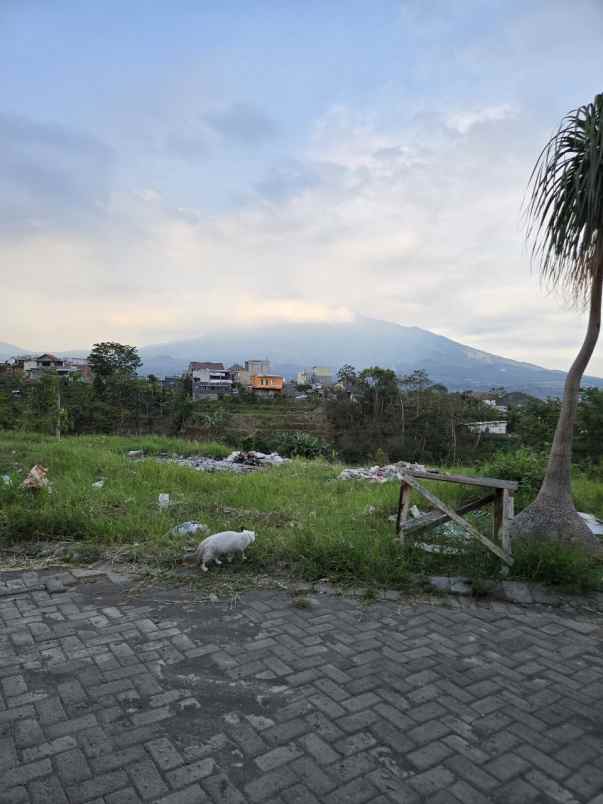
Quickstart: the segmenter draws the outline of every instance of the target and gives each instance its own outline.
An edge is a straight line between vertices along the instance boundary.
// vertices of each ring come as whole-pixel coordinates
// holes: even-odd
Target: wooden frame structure
[[[424,529],[437,526],[451,520],[461,527],[472,537],[479,541],[502,560],[507,567],[513,563],[509,526],[514,514],[514,506],[513,495],[518,486],[518,482],[485,477],[476,477],[446,474],[409,469],[404,474],[401,481],[398,511],[396,521],[396,533],[400,540],[401,546],[405,544],[406,536]],[[489,489],[489,493],[454,510],[424,486],[419,480],[430,480],[476,486]],[[500,546],[484,535],[465,519],[462,515],[494,503],[494,534],[500,541]],[[408,519],[411,494],[413,489],[431,503],[435,509],[415,519]]]

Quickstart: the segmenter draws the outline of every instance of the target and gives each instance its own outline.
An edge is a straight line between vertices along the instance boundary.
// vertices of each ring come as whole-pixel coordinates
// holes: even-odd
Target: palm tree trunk
[[[600,260],[598,269],[594,277],[591,292],[588,326],[583,344],[566,377],[562,403],[544,480],[537,499],[569,501],[573,506],[571,495],[571,464],[573,440],[581,381],[594,350],[600,334],[603,279],[603,260]]]
[[[600,332],[603,284],[603,247],[597,250],[597,267],[592,280],[588,326],[583,344],[567,375],[559,417],[543,483],[535,500],[514,519],[511,528],[511,537],[552,541],[560,541],[593,549],[599,544],[576,510],[571,493],[571,466],[573,439],[581,380],[597,343]]]

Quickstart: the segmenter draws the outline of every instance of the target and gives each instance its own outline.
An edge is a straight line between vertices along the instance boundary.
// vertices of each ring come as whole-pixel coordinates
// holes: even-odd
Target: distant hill
[[[434,382],[442,383],[451,390],[487,390],[496,386],[504,386],[507,390],[541,397],[558,396],[562,393],[565,373],[524,362],[516,361],[473,348],[418,327],[410,327],[359,316],[350,321],[331,323],[275,323],[260,327],[231,327],[227,329],[215,329],[196,338],[143,347],[139,349],[143,362],[142,373],[163,376],[179,375],[191,360],[223,361],[226,365],[269,356],[275,371],[292,378],[298,370],[316,365],[331,367],[335,370],[348,362],[359,369],[374,365],[391,368],[406,374],[416,369],[424,369]],[[30,352],[12,344],[0,343],[0,361],[15,355]],[[583,384],[603,388],[603,379],[587,376]],[[86,356],[90,350],[74,350],[61,355]]]
[[[29,351],[10,343],[0,342],[0,362],[3,362],[14,356],[24,354],[29,354],[33,353]]]
[[[419,327],[410,327],[358,316],[353,321],[340,323],[277,323],[259,328],[240,327],[210,332],[196,338],[140,348],[144,372],[165,375],[179,374],[191,360],[223,361],[227,365],[247,359],[271,357],[274,369],[291,377],[297,370],[314,365],[330,366],[335,369],[347,362],[358,368],[378,365],[406,373],[416,369],[424,369],[435,382],[443,383],[451,390],[487,390],[495,386],[503,386],[511,391],[519,391],[541,397],[561,395],[566,373],[512,360],[467,346]],[[586,377],[584,384],[603,388],[603,378]]]

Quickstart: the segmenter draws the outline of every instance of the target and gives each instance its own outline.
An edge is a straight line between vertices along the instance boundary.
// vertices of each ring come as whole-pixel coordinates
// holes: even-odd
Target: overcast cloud
[[[563,0],[446,2],[384,2],[367,11],[367,3],[350,4],[345,14],[311,3],[300,16],[298,4],[252,4],[227,3],[224,11],[205,15],[188,1],[145,15],[140,4],[107,3],[86,16],[69,3],[12,5],[0,17],[0,42],[7,57],[0,113],[0,268],[2,283],[0,340],[40,348],[77,348],[105,338],[143,344],[187,337],[236,321],[351,319],[356,313],[429,329],[485,350],[555,368],[567,368],[581,340],[586,320],[558,295],[549,295],[531,271],[522,233],[520,208],[529,172],[541,146],[564,112],[602,90],[603,57],[599,42],[603,11],[598,0]],[[603,354],[600,346],[589,371],[603,376]]]

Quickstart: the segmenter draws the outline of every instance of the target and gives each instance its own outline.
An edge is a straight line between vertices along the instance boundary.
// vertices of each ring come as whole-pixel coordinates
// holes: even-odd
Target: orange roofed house
[[[250,377],[250,390],[255,394],[261,397],[272,397],[282,395],[284,391],[284,377],[278,375],[258,374]]]

